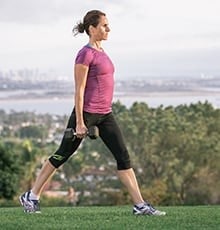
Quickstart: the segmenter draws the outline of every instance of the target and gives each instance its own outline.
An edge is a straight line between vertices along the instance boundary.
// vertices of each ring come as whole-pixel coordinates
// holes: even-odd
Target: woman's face
[[[97,41],[106,40],[108,39],[108,34],[110,31],[110,30],[106,16],[102,16],[101,15],[99,24],[95,27],[91,26],[90,33],[91,38]]]

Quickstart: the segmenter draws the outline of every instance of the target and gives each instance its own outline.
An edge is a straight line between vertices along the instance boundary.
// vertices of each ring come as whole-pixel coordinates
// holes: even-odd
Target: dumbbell
[[[97,139],[99,135],[99,130],[97,126],[93,126],[89,127],[87,132],[86,135],[87,136],[91,139]],[[77,134],[74,129],[71,128],[67,128],[64,133],[64,138],[66,139],[70,139],[74,140]]]

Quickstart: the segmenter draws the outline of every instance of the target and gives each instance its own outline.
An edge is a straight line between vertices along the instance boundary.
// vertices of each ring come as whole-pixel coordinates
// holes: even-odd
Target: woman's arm
[[[75,85],[75,102],[76,120],[76,129],[77,137],[82,138],[84,137],[87,131],[87,128],[84,122],[83,115],[84,96],[84,94],[87,78],[89,67],[81,64],[76,64],[74,69]]]

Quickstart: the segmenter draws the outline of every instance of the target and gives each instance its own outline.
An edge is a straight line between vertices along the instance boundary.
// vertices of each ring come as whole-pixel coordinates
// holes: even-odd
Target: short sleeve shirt
[[[88,66],[89,68],[85,89],[84,96],[84,105],[83,109],[85,112],[102,114],[106,114],[112,111],[112,104],[114,84],[114,66],[112,62],[108,56],[104,51],[99,51],[87,45],[82,48],[78,53],[76,57],[75,64],[82,64]]]

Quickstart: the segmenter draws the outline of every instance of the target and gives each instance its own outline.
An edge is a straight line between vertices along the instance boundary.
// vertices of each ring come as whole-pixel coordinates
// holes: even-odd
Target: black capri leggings
[[[99,128],[99,133],[100,137],[112,153],[116,161],[118,170],[123,170],[131,168],[130,160],[128,152],[124,142],[124,139],[120,129],[112,113],[106,114],[105,115],[99,114],[95,114],[84,112],[83,114],[85,123],[88,128],[95,125]],[[48,159],[54,167],[57,168],[63,164],[77,149],[82,141],[79,137],[72,140],[65,139],[63,136],[60,146],[56,152]],[[73,110],[68,122],[67,128],[73,128],[75,131],[76,123],[76,119],[75,110]]]

